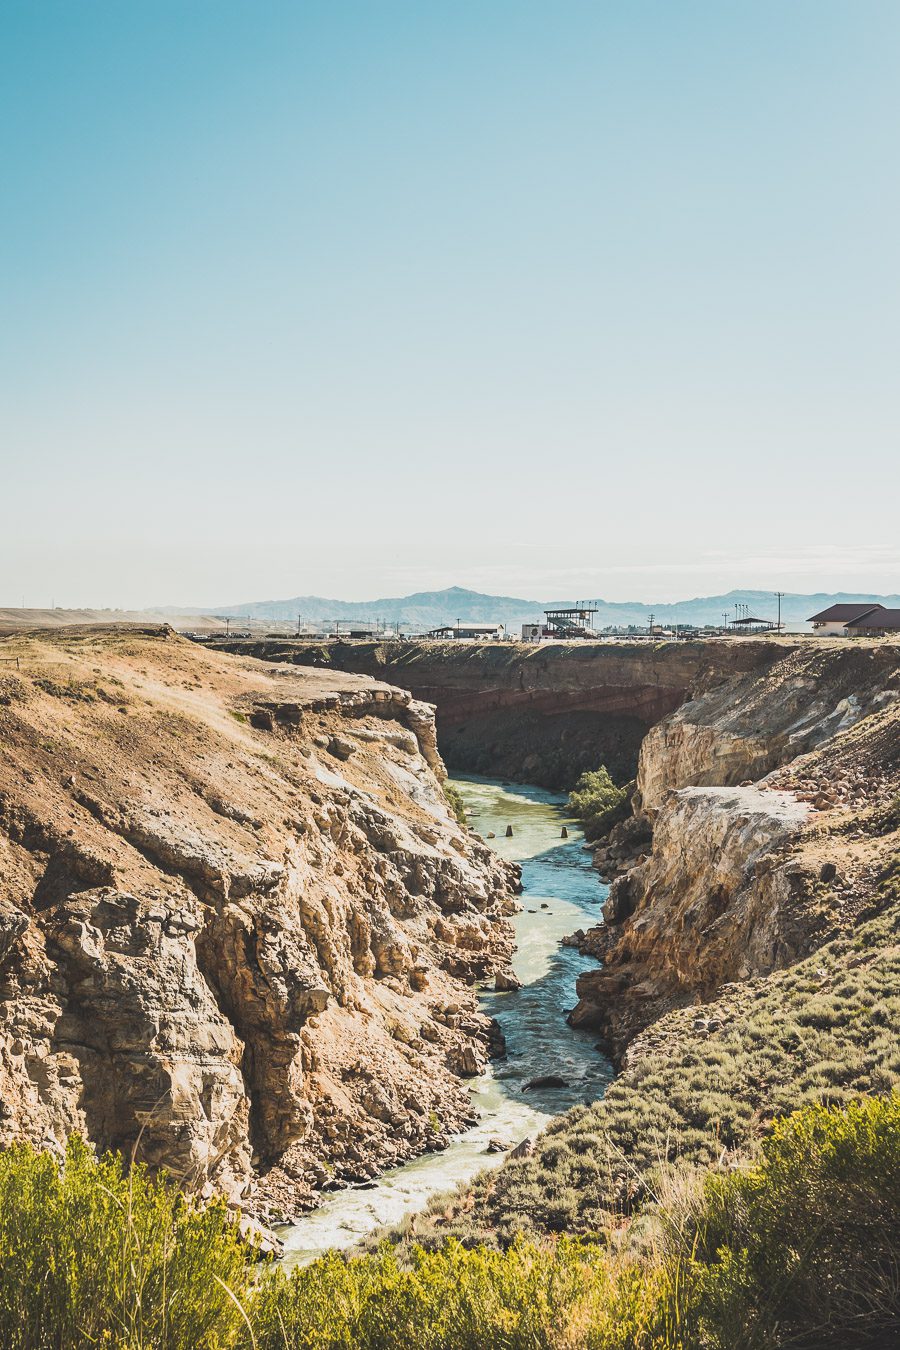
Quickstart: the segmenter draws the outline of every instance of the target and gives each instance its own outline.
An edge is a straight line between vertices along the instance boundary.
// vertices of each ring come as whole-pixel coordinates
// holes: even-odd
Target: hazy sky
[[[586,0],[322,0],[111,0],[5,0],[0,8],[1,605],[220,603],[313,593],[358,599],[455,584],[513,594],[666,600],[739,586],[900,591],[900,4],[895,0]]]

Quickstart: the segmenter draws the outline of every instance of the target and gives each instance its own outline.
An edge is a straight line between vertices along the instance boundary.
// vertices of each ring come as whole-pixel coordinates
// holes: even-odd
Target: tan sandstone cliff
[[[621,1058],[633,1036],[672,1008],[712,998],[723,985],[766,974],[799,959],[865,914],[886,859],[886,831],[877,829],[878,811],[887,811],[900,789],[900,645],[887,643],[862,646],[809,644],[762,673],[743,676],[688,703],[650,731],[642,746],[635,804],[638,815],[652,830],[652,849],[613,882],[602,925],[581,936],[581,948],[603,959],[603,967],[580,976],[573,1025],[597,1027],[615,1058]]]
[[[371,675],[399,685],[435,706],[443,756],[451,768],[532,782],[554,788],[570,788],[581,773],[605,763],[618,781],[634,776],[640,743],[648,728],[683,703],[694,691],[781,660],[797,645],[797,639],[711,640],[650,643],[631,641],[534,644],[400,641],[375,642],[346,640],[315,642],[287,638],[224,642],[219,647],[268,659]]]
[[[455,822],[443,795],[431,710],[401,690],[361,677],[282,668],[200,650],[164,629],[16,635],[0,643],[0,1083],[0,1144],[21,1136],[57,1148],[70,1130],[168,1167],[203,1192],[215,1189],[267,1217],[295,1212],[320,1185],[372,1175],[383,1165],[441,1145],[472,1111],[462,1075],[478,1072],[491,1049],[493,1028],[476,1009],[474,986],[509,960],[515,873]]]

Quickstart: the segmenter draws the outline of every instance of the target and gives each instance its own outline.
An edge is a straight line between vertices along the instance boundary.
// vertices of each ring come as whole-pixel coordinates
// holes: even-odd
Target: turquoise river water
[[[517,947],[512,967],[523,987],[511,993],[481,992],[480,1007],[499,1022],[507,1040],[507,1059],[494,1061],[486,1074],[472,1081],[472,1098],[481,1119],[477,1125],[454,1138],[446,1150],[425,1156],[387,1172],[368,1188],[350,1188],[328,1195],[320,1207],[283,1232],[286,1266],[307,1261],[329,1248],[348,1248],[376,1229],[424,1208],[432,1195],[451,1189],[504,1159],[502,1154],[486,1153],[488,1141],[497,1136],[513,1144],[540,1131],[556,1115],[577,1103],[597,1100],[612,1077],[611,1065],[595,1050],[595,1035],[569,1029],[564,1015],[574,1004],[577,973],[595,962],[560,944],[564,936],[597,920],[606,889],[599,882],[577,826],[566,813],[564,798],[539,788],[484,779],[453,779],[465,802],[472,827],[488,840],[497,853],[522,865],[523,909],[514,919]],[[522,1093],[528,1080],[549,1073],[566,1079],[566,1088]],[[569,839],[560,838],[563,824],[569,830]],[[513,825],[513,837],[505,837],[506,826]]]

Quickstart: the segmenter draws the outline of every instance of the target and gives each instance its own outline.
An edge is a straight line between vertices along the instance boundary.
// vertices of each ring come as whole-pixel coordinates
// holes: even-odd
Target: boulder
[[[357,747],[350,740],[338,735],[332,735],[329,739],[327,745],[328,752],[334,757],[342,761],[348,760],[355,752]]]

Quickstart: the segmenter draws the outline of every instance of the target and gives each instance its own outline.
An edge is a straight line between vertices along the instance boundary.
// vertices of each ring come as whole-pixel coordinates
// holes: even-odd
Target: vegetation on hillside
[[[293,1274],[254,1265],[222,1206],[196,1209],[173,1188],[137,1167],[127,1176],[116,1157],[97,1161],[77,1139],[70,1144],[64,1165],[21,1144],[0,1156],[0,1343],[8,1350],[295,1350],[758,1350],[765,1348],[883,1345],[900,1329],[900,1285],[896,1239],[900,1216],[900,1096],[855,1102],[845,1109],[810,1107],[776,1124],[755,1168],[709,1174],[696,1186],[672,1172],[665,1198],[656,1201],[639,1244],[608,1228],[583,1241],[515,1242],[503,1252],[449,1241],[433,1252],[415,1248],[406,1260],[395,1248],[351,1260],[334,1253]]]
[[[616,786],[604,764],[597,770],[583,773],[569,795],[568,804],[572,813],[582,824],[586,839],[592,841],[604,835],[627,814],[628,788]]]
[[[21,1142],[0,1154],[0,1344],[7,1350],[90,1350],[98,1346],[116,1350],[173,1350],[234,1344],[241,1320],[231,1292],[247,1285],[247,1248],[221,1202],[196,1209],[166,1180],[153,1180],[140,1164],[127,1173],[118,1154],[97,1160],[78,1136],[71,1138],[63,1166],[51,1155]]]
[[[860,1093],[884,1093],[900,1085],[900,894],[894,895],[892,872],[882,882],[885,910],[789,969],[721,991],[714,1003],[677,1010],[656,1023],[632,1047],[627,1065],[599,1102],[574,1109],[550,1123],[530,1157],[508,1160],[500,1170],[482,1176],[463,1194],[443,1198],[415,1221],[415,1240],[426,1245],[438,1244],[450,1233],[468,1244],[552,1233],[588,1233],[638,1209],[655,1190],[660,1167],[674,1161],[703,1168],[725,1157],[751,1156],[777,1116],[811,1103],[844,1104]]]
[[[810,1107],[776,1123],[756,1167],[692,1179],[676,1168],[668,1172],[665,1196],[652,1206],[639,1244],[608,1228],[581,1242],[564,1237],[554,1244],[517,1240],[502,1253],[480,1246],[470,1250],[452,1239],[432,1253],[416,1247],[403,1265],[392,1247],[347,1263],[334,1256],[289,1279],[271,1281],[262,1305],[261,1331],[284,1326],[286,1340],[263,1343],[366,1350],[543,1350],[771,1350],[789,1346],[804,1350],[885,1344],[900,1328],[900,1254],[896,1245],[900,1213],[900,1096],[856,1102],[845,1108]]]
[[[842,1110],[810,1107],[776,1123],[757,1168],[707,1178],[700,1205],[677,1234],[676,1249],[682,1261],[689,1240],[691,1254],[682,1268],[689,1312],[687,1319],[699,1341],[738,1350],[762,1345],[827,1346],[886,1344],[900,1333],[900,1099],[896,1094],[885,1100],[867,1099]]]
[[[465,804],[462,796],[458,789],[448,779],[442,785],[444,795],[453,814],[459,824],[465,827],[467,823],[467,814]]]

